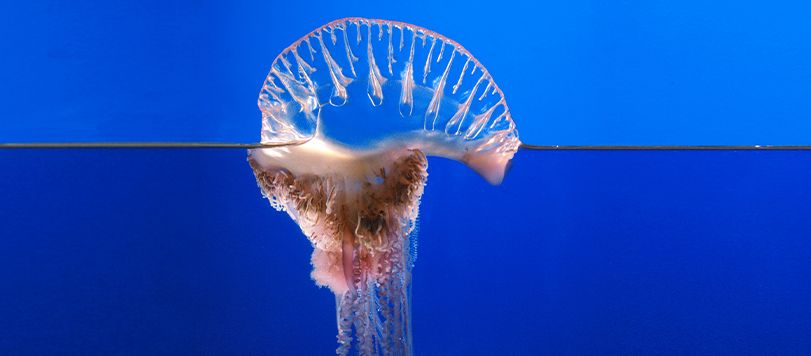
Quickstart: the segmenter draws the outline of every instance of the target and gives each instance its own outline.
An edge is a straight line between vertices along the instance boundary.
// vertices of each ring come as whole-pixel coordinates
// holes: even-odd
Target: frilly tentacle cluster
[[[427,159],[420,150],[411,150],[385,167],[380,167],[365,181],[357,182],[338,175],[321,176],[312,174],[296,176],[284,168],[265,169],[249,159],[259,186],[275,208],[287,211],[298,224],[316,249],[313,256],[313,278],[321,285],[328,286],[338,293],[344,292],[348,286],[341,282],[342,270],[340,262],[342,235],[347,230],[353,233],[360,248],[357,253],[364,268],[375,271],[375,278],[386,278],[392,267],[385,259],[395,248],[399,248],[413,228],[419,209],[419,202],[427,177]]]
[[[337,295],[339,356],[357,352],[362,355],[383,354],[409,354],[411,349],[409,303],[409,293],[411,261],[408,236],[414,229],[420,201],[427,178],[427,158],[420,150],[407,150],[387,164],[374,168],[364,181],[333,174],[322,175],[308,174],[296,175],[281,167],[266,168],[249,158],[258,183],[264,194],[277,209],[284,210],[297,222],[314,247],[312,258],[313,269],[312,276],[317,284],[328,287]],[[350,248],[351,262],[344,261],[347,251],[346,236],[351,236]],[[346,266],[351,266],[352,271],[345,271]]]

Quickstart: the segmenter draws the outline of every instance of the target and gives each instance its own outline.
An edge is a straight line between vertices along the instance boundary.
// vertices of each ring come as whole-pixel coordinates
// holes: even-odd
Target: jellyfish
[[[344,18],[323,25],[293,43],[276,57],[260,91],[258,104],[262,114],[261,143],[271,146],[249,149],[248,159],[262,193],[278,211],[286,211],[313,245],[311,277],[317,285],[331,289],[336,298],[338,338],[337,354],[376,354],[407,355],[412,353],[410,302],[411,272],[416,251],[416,225],[420,201],[427,178],[428,155],[461,161],[493,185],[502,182],[506,167],[520,145],[519,136],[501,90],[481,63],[457,42],[424,28],[402,22],[361,18]]]

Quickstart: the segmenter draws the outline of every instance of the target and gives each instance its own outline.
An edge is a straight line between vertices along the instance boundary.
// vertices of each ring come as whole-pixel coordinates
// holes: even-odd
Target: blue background
[[[413,1],[383,4],[352,2],[36,2],[0,4],[0,141],[256,141],[260,126],[256,96],[272,59],[283,47],[319,25],[342,16],[392,18],[425,26],[460,41],[484,62],[504,90],[525,142],[540,144],[811,144],[811,37],[810,6],[800,2],[584,1],[526,4],[503,1],[482,3]],[[811,296],[811,155],[804,152],[520,152],[503,185],[493,188],[459,163],[433,158],[422,208],[420,244],[413,289],[414,341],[419,355],[557,354],[811,354]],[[262,199],[242,150],[1,150],[0,161],[0,354],[331,354],[335,346],[334,297],[309,279],[309,244],[292,221]]]
[[[0,7],[0,97],[3,103],[1,141],[138,140],[186,140],[256,142],[260,126],[256,97],[272,60],[287,45],[318,26],[336,18],[354,16],[395,19],[427,27],[462,43],[487,66],[503,89],[525,142],[536,144],[811,144],[811,21],[807,21],[811,6],[802,1],[563,1],[533,2],[487,1],[243,1],[215,2],[179,1],[41,1],[5,2]]]
[[[504,184],[494,188],[457,162],[431,158],[429,182],[422,202],[419,246],[413,281],[413,329],[416,352],[421,355],[538,355],[629,354],[780,355],[811,354],[811,205],[811,155],[804,152],[525,152],[520,152]],[[167,355],[204,354],[331,355],[336,346],[334,300],[329,290],[317,288],[309,277],[310,244],[287,215],[273,210],[260,194],[242,150],[92,150],[54,151],[0,151],[0,191],[0,354]]]

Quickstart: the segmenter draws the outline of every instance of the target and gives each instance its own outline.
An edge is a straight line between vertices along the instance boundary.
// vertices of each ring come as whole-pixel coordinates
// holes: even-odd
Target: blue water
[[[429,180],[422,203],[419,248],[413,283],[413,332],[416,353],[429,355],[556,354],[811,354],[811,287],[811,204],[811,155],[803,152],[720,152],[520,151],[503,185],[493,188],[461,164],[441,159],[430,159]],[[0,150],[0,217],[0,354],[331,354],[335,348],[334,296],[309,280],[310,244],[287,215],[274,211],[260,194],[242,150]]]
[[[75,141],[188,141],[257,142],[261,126],[255,97],[275,55],[305,33],[335,18],[354,16],[400,20],[429,28],[457,40],[483,62],[503,90],[524,142],[543,145],[811,144],[811,4],[799,1],[627,1],[489,2],[414,0],[403,2],[355,1],[72,1],[40,0],[0,3],[0,142]],[[811,152],[519,151],[503,185],[494,188],[459,163],[432,158],[422,208],[412,305],[414,345],[417,355],[811,354]],[[260,194],[242,150],[0,150],[0,355],[331,354],[336,347],[334,296],[309,280],[310,244],[289,217],[273,210]]]

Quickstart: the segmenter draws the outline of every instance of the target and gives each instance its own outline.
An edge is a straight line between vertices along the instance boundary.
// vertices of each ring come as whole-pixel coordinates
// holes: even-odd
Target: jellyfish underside
[[[259,106],[263,113],[262,143],[288,143],[285,147],[250,149],[248,159],[261,190],[275,208],[286,211],[312,243],[312,277],[318,285],[328,287],[336,296],[339,354],[411,354],[409,290],[413,257],[409,247],[427,177],[427,155],[441,156],[462,161],[492,183],[499,183],[520,142],[503,96],[486,70],[462,46],[442,36],[413,25],[389,21],[351,18],[330,22],[302,38],[278,55],[260,93]]]
[[[346,161],[330,172],[315,174],[281,168],[268,168],[255,160],[250,161],[262,190],[276,206],[285,209],[299,225],[314,247],[311,262],[313,266],[312,277],[318,285],[329,287],[337,296],[340,354],[346,354],[354,347],[359,354],[405,354],[410,350],[408,304],[408,288],[410,281],[409,234],[413,229],[427,174],[426,156],[419,150],[388,151],[363,159]]]

